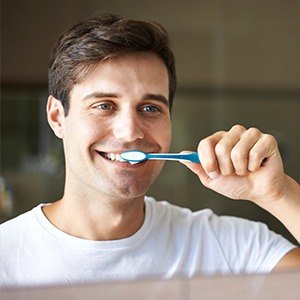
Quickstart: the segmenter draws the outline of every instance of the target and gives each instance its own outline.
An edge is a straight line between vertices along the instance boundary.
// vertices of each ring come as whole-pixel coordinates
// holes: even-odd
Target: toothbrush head
[[[133,164],[142,162],[146,160],[147,160],[147,154],[144,152],[137,150],[129,150],[131,151],[127,151],[120,154],[120,157],[124,160],[129,162]]]

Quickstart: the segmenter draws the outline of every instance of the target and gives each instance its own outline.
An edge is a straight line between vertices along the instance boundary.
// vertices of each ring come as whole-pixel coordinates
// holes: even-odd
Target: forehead
[[[83,80],[76,84],[71,91],[71,98],[80,92],[81,93],[85,91],[98,91],[118,93],[129,93],[137,95],[141,93],[158,93],[163,94],[167,99],[169,92],[169,81],[167,68],[161,59],[155,54],[144,52],[124,54],[101,62],[94,66],[88,73]]]

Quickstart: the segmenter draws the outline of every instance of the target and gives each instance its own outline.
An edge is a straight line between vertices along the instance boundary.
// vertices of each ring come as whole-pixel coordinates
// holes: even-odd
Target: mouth
[[[119,153],[107,152],[97,151],[99,155],[106,159],[112,161],[129,163],[126,160],[122,159]]]

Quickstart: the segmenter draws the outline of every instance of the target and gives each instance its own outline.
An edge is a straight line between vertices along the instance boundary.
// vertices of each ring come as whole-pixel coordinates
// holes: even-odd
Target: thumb
[[[207,175],[202,166],[201,163],[195,163],[181,160],[183,161],[179,161],[188,168],[199,177],[200,181],[205,185],[207,185],[210,180],[211,180],[209,176]],[[180,153],[187,153],[190,151],[183,151]]]

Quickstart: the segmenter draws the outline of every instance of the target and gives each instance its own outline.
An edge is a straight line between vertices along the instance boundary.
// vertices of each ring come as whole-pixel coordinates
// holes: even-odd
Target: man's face
[[[134,165],[124,162],[115,161],[108,158],[128,150],[136,149],[148,152],[168,152],[171,136],[171,129],[170,114],[168,105],[169,83],[167,70],[163,62],[156,55],[148,53],[136,53],[123,55],[100,63],[84,80],[74,86],[70,94],[70,109],[68,115],[63,118],[63,137],[66,160],[66,184],[81,191],[95,192],[99,197],[120,198],[135,198],[144,195],[149,187],[158,176],[163,166],[163,161],[148,161]]]

